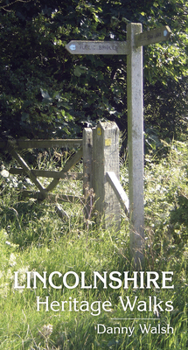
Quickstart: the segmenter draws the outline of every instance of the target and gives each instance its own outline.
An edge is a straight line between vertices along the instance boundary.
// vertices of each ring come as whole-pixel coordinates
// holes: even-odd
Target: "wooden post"
[[[144,190],[143,177],[144,161],[143,138],[143,51],[142,46],[136,47],[135,44],[135,35],[142,32],[142,25],[131,23],[127,25],[127,39],[129,46],[129,53],[127,56],[127,92],[128,114],[128,139],[129,171],[129,193],[130,215],[130,247],[132,256],[133,256],[135,267],[140,268],[144,265],[144,257],[143,253],[144,245]]]
[[[100,216],[104,218],[104,223],[106,228],[114,224],[116,226],[116,230],[120,229],[121,216],[120,213],[120,205],[115,193],[112,187],[108,182],[106,173],[110,171],[114,172],[119,180],[119,130],[115,122],[99,122],[96,128],[93,129],[93,186],[95,194],[95,208]]]
[[[93,143],[92,138],[92,129],[90,128],[85,128],[83,132],[83,193],[86,201],[84,210],[85,214],[85,218],[89,220],[93,204],[93,195],[91,191],[92,191],[92,147]]]

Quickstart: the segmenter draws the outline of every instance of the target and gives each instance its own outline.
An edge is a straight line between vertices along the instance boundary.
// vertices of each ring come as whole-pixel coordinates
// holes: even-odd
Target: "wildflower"
[[[41,330],[41,332],[39,329],[39,334],[44,338],[49,338],[53,331],[53,326],[50,324],[46,325],[44,325]]]

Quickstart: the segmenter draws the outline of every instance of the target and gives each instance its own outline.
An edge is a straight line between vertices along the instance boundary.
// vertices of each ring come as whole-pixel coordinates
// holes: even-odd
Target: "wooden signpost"
[[[129,164],[129,206],[130,228],[130,246],[131,252],[134,262],[135,268],[139,269],[143,268],[144,262],[144,181],[144,150],[143,127],[143,46],[157,43],[161,41],[168,40],[171,32],[168,26],[164,26],[150,31],[142,32],[142,24],[129,23],[127,26],[127,41],[120,42],[118,41],[72,41],[66,45],[66,49],[72,54],[82,55],[88,54],[93,55],[97,54],[108,55],[127,55],[127,93],[128,115],[128,142]],[[108,181],[113,182],[114,175],[110,177],[109,169],[106,169]],[[118,193],[118,186],[115,192],[117,197]]]

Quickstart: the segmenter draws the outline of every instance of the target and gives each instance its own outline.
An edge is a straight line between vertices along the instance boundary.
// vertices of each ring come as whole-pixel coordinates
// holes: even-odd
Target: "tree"
[[[187,2],[182,0],[139,2],[141,1],[119,0],[95,1],[71,0],[67,2],[60,0],[51,1],[47,0],[6,1],[2,0],[0,7],[1,30],[0,35],[1,56],[0,61],[0,99],[1,103],[0,120],[3,136],[11,136],[15,137],[26,136],[31,138],[36,137],[67,137],[81,134],[83,125],[95,123],[99,119],[115,120],[122,130],[126,130],[126,117],[127,113],[126,98],[126,57],[118,56],[72,56],[65,49],[65,45],[71,40],[126,40],[126,25],[128,21],[143,23],[143,31],[162,25],[169,25],[173,33],[172,38],[169,42],[146,47],[144,53],[145,119],[147,129],[156,133],[163,133],[164,137],[171,136],[176,131],[184,126],[182,119],[187,107],[187,45],[188,41],[187,32]]]

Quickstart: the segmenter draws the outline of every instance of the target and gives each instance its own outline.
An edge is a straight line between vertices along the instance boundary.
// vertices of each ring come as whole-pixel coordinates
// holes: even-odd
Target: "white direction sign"
[[[65,46],[68,51],[72,54],[81,55],[85,54],[88,55],[117,55],[127,55],[128,51],[127,42],[123,41],[119,42],[119,41],[79,41],[72,40]]]
[[[135,46],[141,46],[158,43],[162,41],[166,40],[170,37],[171,31],[169,27],[167,26],[162,26],[162,27],[148,31],[138,34],[135,35]]]

